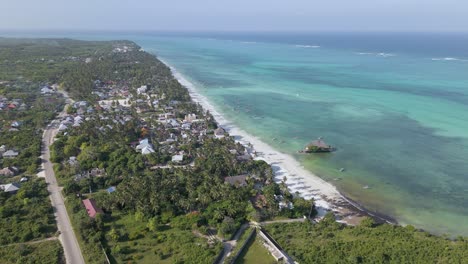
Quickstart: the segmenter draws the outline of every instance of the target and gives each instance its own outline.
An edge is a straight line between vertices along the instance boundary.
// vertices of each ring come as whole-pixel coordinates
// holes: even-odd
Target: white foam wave
[[[370,55],[382,57],[392,57],[397,55],[390,53],[378,52],[380,53],[366,52],[358,52],[354,54],[361,55]]]
[[[295,45],[295,47],[306,48],[320,48],[320,46],[316,45]]]
[[[432,58],[433,61],[468,61],[468,60],[461,59],[452,57],[446,57],[444,58]]]
[[[388,53],[379,53],[376,55],[383,57],[392,57],[396,55],[389,53]]]

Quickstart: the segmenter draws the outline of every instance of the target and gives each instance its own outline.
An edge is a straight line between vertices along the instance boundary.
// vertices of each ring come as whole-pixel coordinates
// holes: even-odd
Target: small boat
[[[341,169],[338,171],[343,172],[345,171],[345,168],[339,168]]]
[[[367,185],[366,185],[362,187],[364,188],[362,189],[369,189],[371,187]]]

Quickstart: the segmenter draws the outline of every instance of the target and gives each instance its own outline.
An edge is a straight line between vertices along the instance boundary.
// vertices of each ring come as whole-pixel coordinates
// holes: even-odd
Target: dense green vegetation
[[[212,263],[223,247],[218,240],[209,239],[208,235],[229,239],[242,223],[277,218],[297,218],[314,213],[313,201],[307,201],[290,193],[284,181],[279,184],[274,183],[272,169],[266,162],[249,159],[239,159],[237,155],[245,153],[245,148],[226,135],[222,140],[213,138],[213,130],[218,127],[212,116],[190,100],[188,91],[173,78],[170,69],[153,56],[143,51],[134,43],[127,41],[103,42],[87,42],[64,39],[56,40],[34,40],[0,39],[0,94],[5,102],[17,101],[25,107],[11,108],[0,112],[0,145],[19,151],[18,157],[0,159],[0,167],[18,167],[17,176],[0,177],[0,183],[17,182],[26,175],[30,180],[22,183],[19,192],[11,194],[0,192],[0,244],[22,243],[0,247],[1,263],[63,263],[63,253],[58,241],[49,241],[36,244],[24,243],[53,236],[56,230],[45,182],[34,177],[38,170],[42,129],[63,107],[63,97],[57,94],[41,95],[39,89],[44,85],[57,83],[75,99],[88,101],[85,110],[70,106],[66,112],[76,115],[80,109],[86,118],[80,125],[59,134],[51,149],[51,157],[57,177],[62,186],[70,216],[87,263],[106,263],[105,252],[113,263]],[[371,220],[365,220],[360,226],[350,227],[339,224],[330,215],[318,224],[301,223],[267,225],[268,232],[300,263],[459,263],[468,257],[468,244],[465,240],[452,241],[407,227],[373,224]],[[201,120],[197,125],[204,133],[170,145],[164,142],[171,134],[181,136],[180,131],[155,121],[168,105],[172,108],[174,117],[180,120],[189,114],[194,114]],[[106,111],[96,105],[98,85],[100,92],[113,89],[128,90],[133,101],[129,109]],[[253,240],[239,259],[239,263],[272,263],[273,259],[258,241]],[[159,108],[145,103],[146,97],[136,93],[135,87],[146,85],[157,96]],[[104,212],[93,218],[89,217],[82,203],[84,198],[93,198]],[[150,139],[156,151],[144,156],[135,150],[135,144],[142,138]],[[247,174],[244,184],[230,184],[225,182],[225,177]],[[171,156],[180,150],[185,156],[181,166],[172,167]],[[141,100],[146,111],[137,110],[136,100]],[[105,189],[115,185],[115,192],[109,193]],[[12,126],[12,121],[21,121],[19,126]],[[240,243],[247,237],[247,232],[241,236]],[[283,210],[279,206],[279,200],[283,202]],[[127,122],[115,122],[126,118]],[[115,51],[124,48],[125,52]]]
[[[117,251],[113,250],[116,244],[108,237],[113,225],[116,231],[131,234],[133,231],[124,231],[140,224],[141,228],[137,232],[144,235],[144,242],[152,237],[149,225],[157,235],[160,229],[171,234],[157,244],[161,251],[166,253],[161,257],[169,262],[182,258],[180,253],[170,253],[182,249],[174,249],[172,237],[176,235],[183,241],[194,241],[195,237],[190,230],[197,230],[204,234],[211,227],[217,228],[220,235],[229,237],[246,218],[250,213],[256,212],[248,200],[252,195],[253,184],[240,188],[225,184],[223,175],[235,174],[248,169],[253,172],[257,172],[260,177],[272,177],[272,171],[266,164],[253,161],[232,165],[235,159],[230,155],[218,153],[229,147],[235,147],[235,143],[231,140],[216,143],[209,140],[204,148],[198,149],[197,166],[191,169],[164,169],[150,170],[145,165],[161,160],[158,154],[143,156],[127,145],[132,139],[133,127],[129,125],[116,130],[112,133],[100,133],[98,124],[90,122],[89,126],[85,124],[58,139],[52,147],[53,159],[57,161],[66,161],[70,155],[76,155],[80,166],[71,166],[65,162],[56,164],[56,174],[64,185],[64,191],[67,196],[67,206],[72,212],[73,220],[83,242],[82,249],[92,264],[103,257],[100,247],[101,242],[113,257],[120,260],[137,258],[141,256],[153,256],[154,249],[132,245],[123,235],[117,244],[122,248],[131,248],[132,250]],[[87,216],[80,199],[76,197],[76,193],[89,193],[90,187],[93,192],[92,196],[108,215],[102,218],[92,219]],[[88,171],[94,168],[104,168],[107,174],[103,177],[93,177],[76,181],[74,177],[80,171]],[[207,247],[206,239],[202,239],[212,260],[219,252],[217,245]],[[110,186],[117,186],[117,192],[110,194],[102,190]],[[275,190],[266,189],[265,195],[274,199]],[[205,156],[210,157],[219,155],[220,159],[202,158]],[[168,224],[172,227],[170,231],[164,229]],[[122,223],[118,222],[121,217],[127,219]],[[204,256],[199,252],[193,255]],[[206,263],[205,260],[193,263]],[[136,221],[135,214],[140,220]]]
[[[278,185],[273,182],[272,168],[264,161],[240,160],[232,152],[243,153],[245,148],[229,137],[222,140],[214,139],[211,130],[217,127],[212,116],[190,100],[187,90],[176,81],[168,68],[153,56],[139,50],[135,43],[124,43],[129,52],[116,52],[100,51],[97,57],[93,56],[85,63],[79,63],[65,72],[61,81],[62,85],[74,99],[87,101],[95,111],[86,113],[87,119],[81,125],[60,134],[51,148],[51,159],[55,164],[56,175],[64,190],[74,226],[78,231],[82,249],[89,263],[103,263],[102,246],[111,258],[118,262],[133,261],[156,257],[163,262],[179,263],[211,263],[220,251],[219,243],[198,237],[211,232],[228,239],[243,222],[250,220],[260,221],[280,215],[294,217],[309,214],[312,204],[300,198],[295,198],[288,192],[285,184]],[[177,143],[174,147],[187,154],[183,164],[192,164],[184,168],[157,168],[162,164],[170,164],[171,154],[163,143],[171,133],[180,133],[175,129],[171,129],[156,121],[157,114],[163,113],[164,109],[152,109],[144,114],[137,111],[133,102],[131,108],[117,111],[109,111],[94,107],[97,97],[95,90],[105,93],[111,89],[128,89],[133,100],[149,100],[144,96],[137,94],[135,87],[146,84],[157,97],[160,105],[174,107],[174,116],[181,119],[188,114],[195,114],[203,122],[196,125],[201,129],[207,129],[209,134],[201,139],[194,137]],[[84,198],[93,197],[106,214],[93,219],[88,217],[81,202]],[[140,155],[131,145],[145,137],[150,138],[157,152],[147,155]],[[247,183],[244,187],[225,183],[225,176],[248,175]],[[279,210],[276,195],[283,195],[287,201],[292,201],[296,208]],[[104,171],[102,175],[89,177],[89,172],[98,169]],[[104,190],[115,185],[116,191],[110,195]],[[77,113],[76,106],[70,106],[66,112]],[[259,204],[255,205],[257,195],[264,196]],[[113,122],[125,116],[129,122]],[[76,157],[76,162],[70,163],[71,157]],[[189,247],[194,243],[200,247]],[[157,257],[154,248],[158,248]]]
[[[0,169],[9,170],[13,173],[0,175],[0,184],[15,183],[21,188],[15,193],[6,193],[0,190],[0,246],[0,263],[63,263],[63,253],[59,241],[50,241],[30,244],[30,242],[55,236],[57,228],[49,198],[45,181],[36,177],[40,163],[41,140],[43,128],[55,116],[57,109],[61,108],[63,101],[60,95],[41,95],[40,90],[43,85],[53,83],[65,64],[54,59],[56,47],[30,40],[8,39],[0,39],[0,105],[0,146],[3,146],[2,154],[9,149],[19,153],[17,157],[0,157]]]
[[[38,243],[24,244],[15,245],[7,246],[0,246],[0,259],[2,264],[38,264],[36,263],[45,264],[64,264],[65,260],[63,255],[63,251],[59,241],[57,239],[52,241],[46,241]]]
[[[44,179],[34,179],[21,185],[21,189],[14,195],[8,193],[0,192],[0,245],[22,242],[53,236],[57,230],[45,183]]]
[[[56,83],[60,81],[65,71],[92,55],[111,50],[112,42],[83,41],[67,39],[24,39],[0,38],[0,80],[15,81],[19,79],[24,79],[34,83]]]
[[[54,117],[57,106],[60,106],[62,99],[56,97],[38,98],[26,89],[22,93],[14,92],[10,89],[4,95],[12,97],[26,97],[25,102],[28,106],[29,110],[19,111],[0,111],[0,124],[2,131],[0,134],[0,145],[5,145],[7,149],[13,149],[20,153],[16,158],[6,158],[0,159],[0,168],[15,166],[19,169],[19,175],[23,174],[29,176],[35,175],[40,164],[40,159],[39,159],[41,143],[42,129],[46,124],[48,120],[50,120]],[[13,121],[19,121],[21,125],[14,131],[10,131],[9,129]],[[10,182],[15,179],[8,180],[6,179],[0,179],[0,182]]]
[[[167,100],[174,100],[189,101],[188,91],[176,80],[172,76],[170,69],[152,55],[143,51],[139,51],[139,47],[135,43],[126,41],[121,41],[118,46],[126,46],[130,48],[131,52],[120,53],[112,52],[112,49],[104,49],[94,52],[93,56],[88,57],[91,59],[88,63],[83,63],[75,64],[64,71],[63,76],[60,80],[65,90],[69,92],[72,97],[76,99],[82,99],[93,100],[91,93],[94,87],[94,81],[98,80],[103,81],[108,81],[130,87],[137,87],[150,84],[159,92],[165,95]]]
[[[299,263],[462,263],[468,259],[468,241],[464,240],[455,241],[431,235],[426,232],[416,230],[411,226],[404,227],[387,224],[375,225],[371,219],[366,219],[359,226],[353,227],[337,223],[332,215],[327,215],[324,220],[317,224],[305,223],[275,224],[266,227],[271,236]]]
[[[40,163],[41,140],[43,129],[63,107],[63,98],[60,93],[41,94],[41,88],[61,81],[67,74],[67,69],[72,69],[83,62],[86,58],[104,49],[111,50],[112,46],[110,42],[87,42],[64,39],[51,40],[23,39],[8,39],[0,38],[0,144],[3,153],[8,150],[19,152],[18,156],[9,158],[5,157],[0,158],[0,169],[10,170],[12,173],[0,176],[0,184],[15,183],[21,188],[17,193],[8,193],[0,192],[0,244],[25,243],[18,246],[20,251],[2,254],[0,263],[60,263],[63,254],[59,243],[54,241],[37,244],[27,244],[26,242],[54,236],[56,231],[56,225],[45,182],[41,179],[35,179]],[[1,248],[12,250],[13,246]]]
[[[222,250],[222,245],[218,243],[212,246],[206,243],[206,239],[194,236],[191,231],[165,225],[157,225],[154,221],[142,219],[137,215],[127,214],[113,214],[111,224],[105,226],[108,230],[107,235],[108,246],[111,250],[112,256],[118,263],[123,263],[129,261],[135,261],[141,263],[211,263],[215,257]]]

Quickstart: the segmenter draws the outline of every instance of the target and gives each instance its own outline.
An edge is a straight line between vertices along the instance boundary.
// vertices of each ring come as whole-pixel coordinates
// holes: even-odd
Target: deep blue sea
[[[295,156],[305,167],[338,187],[341,192],[370,209],[393,217],[403,224],[410,224],[437,233],[447,233],[453,235],[468,235],[468,34],[444,33],[166,33],[113,33],[19,33],[15,36],[65,36],[84,39],[129,39],[168,62],[197,86],[200,92],[213,102],[217,108],[239,127],[257,136],[278,150]],[[297,151],[316,137],[321,137],[338,148],[335,153],[314,155],[296,155]],[[11,37],[14,33],[0,34]]]

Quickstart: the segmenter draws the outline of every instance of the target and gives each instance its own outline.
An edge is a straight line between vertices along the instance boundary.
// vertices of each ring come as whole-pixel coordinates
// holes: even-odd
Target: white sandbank
[[[303,197],[308,199],[313,198],[320,216],[325,214],[328,210],[339,209],[329,201],[344,201],[343,197],[333,185],[325,181],[318,176],[304,169],[300,163],[290,155],[281,152],[276,150],[256,137],[240,129],[220,114],[207,98],[198,92],[196,87],[179,72],[167,62],[159,59],[170,68],[174,76],[181,84],[187,88],[193,101],[198,103],[212,114],[219,126],[223,127],[226,131],[238,141],[249,149],[250,145],[257,153],[256,160],[263,160],[272,166],[275,173],[275,181],[279,183],[283,180],[284,176],[288,177],[286,182],[292,194],[298,192]]]

